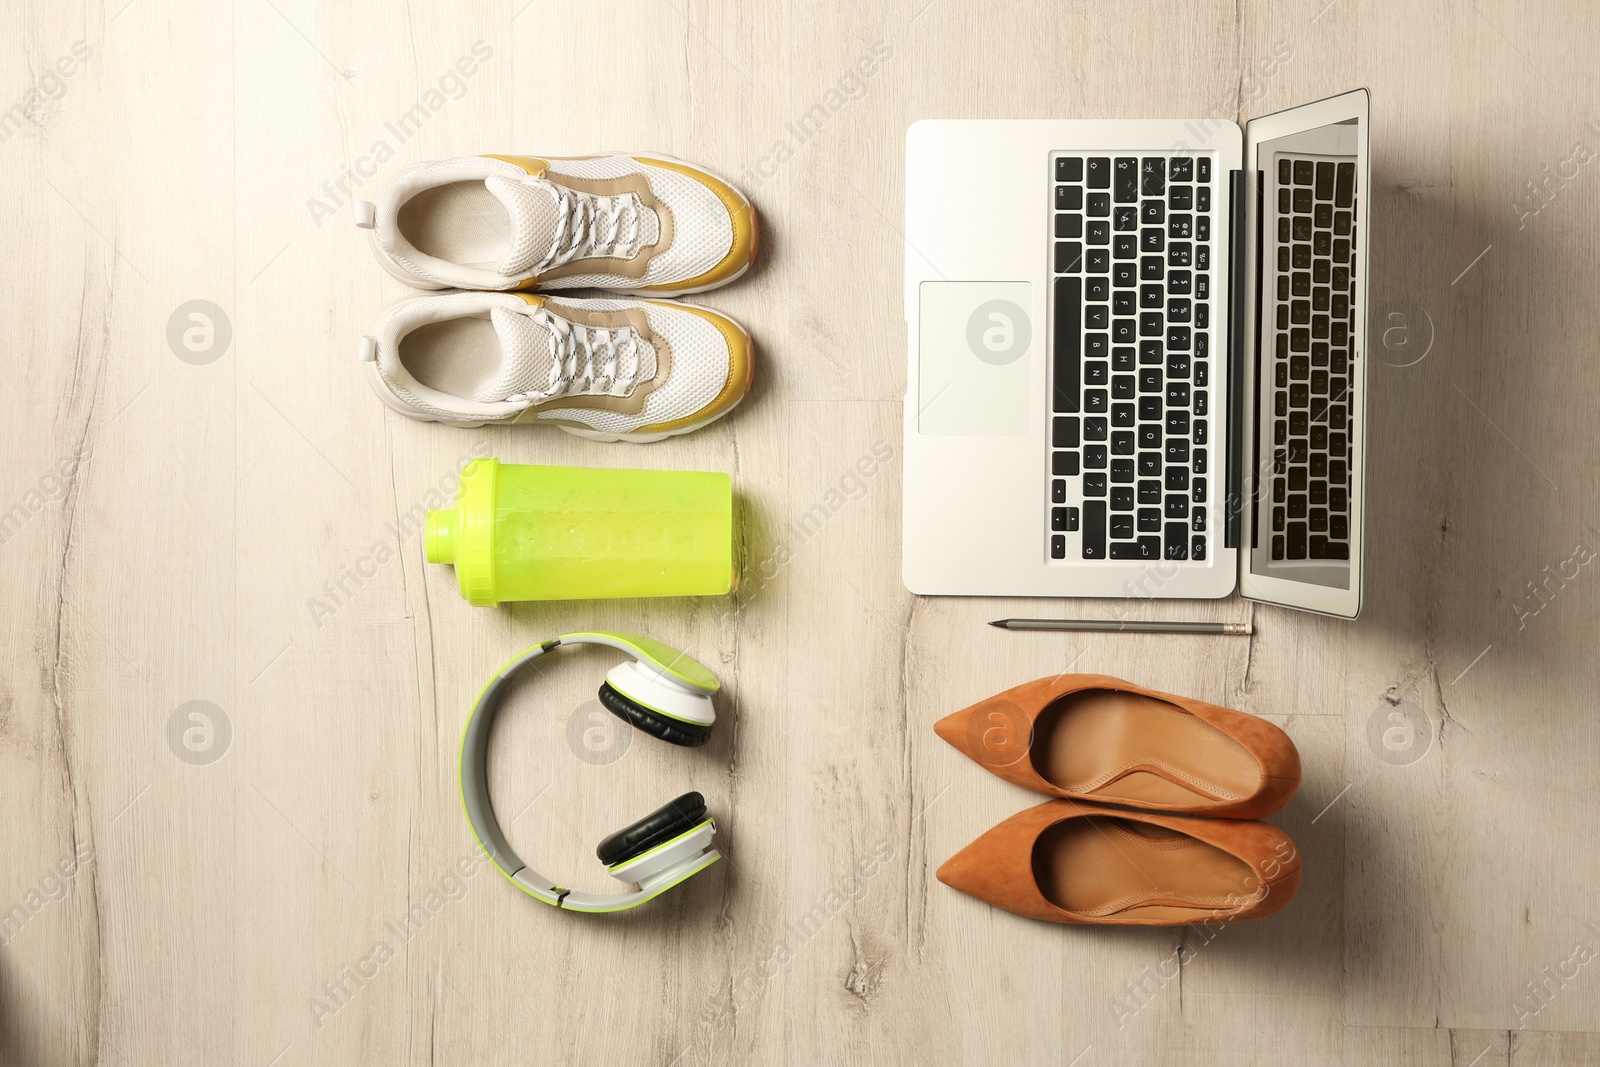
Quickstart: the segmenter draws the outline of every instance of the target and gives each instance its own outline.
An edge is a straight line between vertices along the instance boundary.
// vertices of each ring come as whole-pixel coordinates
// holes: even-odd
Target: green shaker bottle
[[[720,473],[517,465],[490,458],[475,460],[464,469],[454,509],[428,512],[424,546],[429,562],[454,564],[461,594],[473,605],[492,606],[508,601],[707,595],[728,594],[733,577],[732,498],[730,477]]]

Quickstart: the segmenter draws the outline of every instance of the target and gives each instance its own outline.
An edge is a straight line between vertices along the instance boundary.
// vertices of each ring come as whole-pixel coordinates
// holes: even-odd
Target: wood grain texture
[[[8,382],[0,401],[0,845],[0,1064],[862,1063],[1563,1065],[1600,1062],[1600,852],[1594,848],[1600,495],[1594,427],[1600,120],[1592,13],[1554,0],[1283,0],[1195,5],[897,0],[890,3],[512,0],[391,5],[345,0],[118,0],[64,5],[20,0],[0,42],[0,228]],[[1138,604],[1150,618],[1254,619],[1254,638],[1003,634],[984,620],[1057,610],[1045,602],[913,598],[897,577],[904,333],[900,275],[904,127],[929,116],[1251,117],[1365,83],[1374,94],[1374,331],[1397,329],[1371,373],[1369,574],[1365,615],[1352,625],[1240,602]],[[754,394],[735,415],[696,435],[633,450],[533,428],[470,431],[410,422],[384,410],[361,379],[354,340],[403,287],[377,269],[346,205],[399,163],[492,151],[562,153],[663,150],[716,169],[750,191],[765,219],[762,261],[739,285],[699,298],[748,324],[762,360]],[[934,881],[939,862],[1033,797],[985,774],[932,735],[937,717],[1017,682],[1068,669],[1106,672],[1268,716],[1301,746],[1306,782],[1280,821],[1306,860],[1301,898],[1277,918],[1220,932],[1052,928],[993,910]],[[729,471],[738,485],[744,592],[728,601],[467,606],[447,569],[423,563],[417,520],[468,458]],[[519,848],[581,889],[604,889],[596,840],[683,789],[702,789],[724,832],[728,861],[646,909],[609,919],[562,916],[517,894],[481,862],[460,813],[453,763],[466,706],[493,667],[535,640],[594,625],[638,629],[692,652],[723,676],[722,725],[708,748],[686,754],[619,732],[593,699],[608,657],[591,651],[553,659],[517,691],[491,754],[493,793]],[[166,340],[173,313],[193,299],[218,304],[232,329],[227,351],[203,366],[177,358]],[[198,751],[168,741],[174,713],[197,699],[216,707]],[[1407,713],[1423,726],[1408,764],[1372,740]]]

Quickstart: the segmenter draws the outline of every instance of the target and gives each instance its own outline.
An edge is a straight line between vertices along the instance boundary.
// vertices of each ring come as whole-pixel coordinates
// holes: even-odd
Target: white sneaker
[[[391,408],[410,418],[470,427],[490,423],[552,423],[573,434],[599,440],[645,442],[694,431],[727,413],[747,395],[752,377],[753,347],[741,325],[709,309],[668,301],[621,298],[577,299],[518,293],[448,292],[410,297],[388,308],[362,343],[361,358],[370,364],[372,387]]]
[[[758,235],[756,212],[745,196],[717,176],[669,157],[608,155],[568,158],[481,156],[418,164],[394,177],[373,202],[354,202],[356,225],[372,230],[374,253],[389,272],[412,286],[428,289],[458,288],[497,291],[588,287],[679,294],[698,292],[731,282],[746,272],[755,255]]]

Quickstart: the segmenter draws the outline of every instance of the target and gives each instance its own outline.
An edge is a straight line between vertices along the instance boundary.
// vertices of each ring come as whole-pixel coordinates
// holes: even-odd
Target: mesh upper
[[[626,156],[612,156],[591,160],[551,160],[550,172],[584,178],[603,179],[634,173],[643,174],[652,192],[672,213],[674,225],[673,243],[652,260],[643,279],[634,279],[603,272],[590,273],[541,282],[541,289],[592,287],[627,288],[682,282],[711,270],[730,252],[733,242],[733,224],[725,205],[709,187],[678,171],[642,164]]]
[[[561,298],[550,303],[606,311],[642,307],[652,330],[663,337],[671,349],[672,364],[668,380],[648,395],[643,411],[636,415],[611,411],[561,406],[560,399],[538,407],[537,418],[577,422],[606,433],[627,433],[644,426],[691,417],[709,405],[727,385],[731,355],[724,335],[711,323],[693,312],[631,300],[585,299]]]

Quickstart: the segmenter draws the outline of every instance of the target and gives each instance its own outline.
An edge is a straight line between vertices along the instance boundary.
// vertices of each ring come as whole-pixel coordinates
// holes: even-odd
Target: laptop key
[[[1066,540],[1064,534],[1056,534],[1051,537],[1051,557],[1055,559],[1064,559],[1066,555]]]
[[[1315,174],[1314,187],[1317,200],[1322,201],[1331,201],[1334,195],[1335,177],[1334,163],[1328,161],[1318,161],[1315,166]]]
[[[1302,560],[1307,558],[1307,531],[1305,522],[1289,522],[1287,533],[1287,546],[1288,558],[1294,560]]]
[[[1105,500],[1085,500],[1082,510],[1082,521],[1081,540],[1083,559],[1105,559],[1107,544],[1107,509]]]
[[[1052,481],[1051,496],[1053,504],[1061,504],[1065,502],[1067,498],[1067,482],[1063,479],[1057,478]]]
[[[1197,535],[1192,538],[1191,555],[1191,559],[1197,561],[1204,561],[1206,557],[1206,538],[1202,535]]]
[[[1158,157],[1145,157],[1142,164],[1141,193],[1147,196],[1161,196],[1165,190],[1166,168],[1166,161]]]
[[[1136,514],[1137,528],[1140,533],[1159,533],[1162,529],[1162,520],[1160,510],[1156,508],[1139,508]]]
[[[1333,199],[1336,206],[1340,208],[1347,208],[1352,207],[1354,190],[1355,168],[1353,163],[1341,162],[1337,166],[1334,195]]]
[[[1169,560],[1184,560],[1188,558],[1189,537],[1186,523],[1180,522],[1172,522],[1165,525],[1164,534],[1164,559]]]
[[[1136,541],[1119,543],[1111,545],[1111,559],[1116,560],[1155,560],[1160,558],[1161,546],[1160,539],[1156,537],[1140,537]]]
[[[1110,516],[1109,527],[1110,536],[1114,539],[1131,539],[1134,535],[1134,516],[1130,513],[1125,514],[1114,514]]]
[[[1079,529],[1079,509],[1075,507],[1054,507],[1051,514],[1052,529],[1057,531],[1074,532]]]
[[[1077,182],[1083,179],[1084,162],[1081,157],[1061,157],[1056,160],[1056,176],[1058,181],[1069,182]]]
[[[1053,407],[1056,412],[1073,413],[1079,412],[1082,368],[1082,281],[1078,278],[1057,278],[1054,284],[1054,310],[1053,365],[1054,376]]]
[[[1091,157],[1086,162],[1087,184],[1090,189],[1108,189],[1111,185],[1111,160],[1106,157]]]
[[[1117,203],[1137,202],[1139,185],[1138,176],[1139,161],[1133,157],[1116,157],[1113,164],[1113,198]]]

